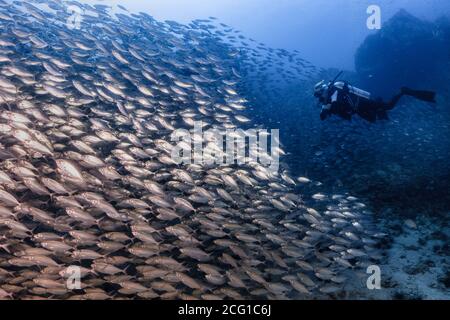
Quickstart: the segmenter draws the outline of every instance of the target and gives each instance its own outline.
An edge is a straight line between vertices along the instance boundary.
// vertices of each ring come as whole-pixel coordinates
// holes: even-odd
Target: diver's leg
[[[379,104],[376,102],[377,101],[364,99],[365,100],[360,101],[360,102],[356,111],[356,112],[359,116],[367,121],[374,123],[377,119],[377,113],[379,108]]]
[[[401,98],[404,94],[402,90],[400,93],[392,97],[392,98],[389,102],[385,103],[383,103],[383,107],[382,109],[386,111],[392,110],[397,104]]]

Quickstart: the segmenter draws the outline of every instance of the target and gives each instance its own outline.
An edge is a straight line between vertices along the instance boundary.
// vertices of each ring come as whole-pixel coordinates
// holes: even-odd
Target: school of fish
[[[124,10],[113,17],[103,5],[92,6],[71,1],[44,0],[6,2],[0,0],[0,299],[214,299],[303,299],[347,297],[346,286],[365,271],[368,264],[381,258],[376,242],[383,236],[372,225],[371,213],[358,199],[348,195],[330,195],[318,192],[308,199],[302,198],[302,189],[314,183],[306,177],[292,178],[285,167],[276,173],[256,162],[243,165],[178,165],[170,158],[174,145],[170,136],[177,128],[192,130],[195,121],[202,121],[205,127],[224,131],[252,123],[242,113],[249,103],[239,94],[240,68],[248,59],[233,45],[195,23],[188,25],[157,21],[145,13],[131,14]],[[85,11],[80,30],[67,27],[68,5],[77,5]],[[80,288],[68,288],[74,266],[81,275]]]

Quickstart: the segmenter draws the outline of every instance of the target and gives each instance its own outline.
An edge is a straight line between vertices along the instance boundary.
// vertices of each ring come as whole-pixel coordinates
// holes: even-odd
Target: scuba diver
[[[350,85],[346,82],[342,81],[336,82],[342,73],[341,71],[332,82],[326,83],[324,80],[316,84],[314,95],[319,101],[322,108],[320,116],[322,121],[332,115],[337,115],[346,120],[351,120],[353,115],[356,114],[362,118],[370,122],[374,122],[377,120],[388,120],[387,111],[394,109],[401,97],[407,95],[426,102],[436,103],[435,98],[435,92],[429,91],[413,90],[406,87],[401,88],[401,91],[388,102],[383,101],[381,98],[376,99],[372,99],[370,93]]]

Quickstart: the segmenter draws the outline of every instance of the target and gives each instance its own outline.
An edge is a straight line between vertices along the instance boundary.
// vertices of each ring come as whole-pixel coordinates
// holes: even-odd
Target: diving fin
[[[406,87],[402,87],[402,92],[404,95],[408,95],[420,100],[427,102],[436,103],[435,97],[436,93],[432,91],[416,90],[411,89]]]

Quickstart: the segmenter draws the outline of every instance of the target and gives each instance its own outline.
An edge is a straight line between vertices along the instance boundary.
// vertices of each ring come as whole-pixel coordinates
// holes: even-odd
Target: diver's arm
[[[321,120],[323,121],[331,115],[331,104],[326,104],[328,105],[322,105],[322,107],[320,115]]]

